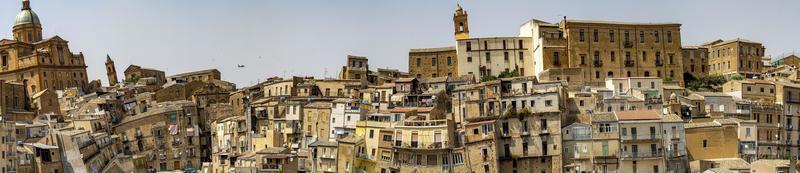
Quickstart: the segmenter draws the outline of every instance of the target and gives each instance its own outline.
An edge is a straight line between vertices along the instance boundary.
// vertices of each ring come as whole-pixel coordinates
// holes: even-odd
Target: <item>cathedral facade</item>
[[[16,17],[12,26],[13,38],[0,40],[0,80],[9,81],[15,81],[24,84],[26,92],[29,96],[44,89],[59,90],[75,87],[82,89],[86,88],[88,84],[88,79],[84,57],[83,53],[74,53],[70,51],[68,42],[58,36],[54,36],[47,38],[42,38],[42,25],[37,14],[31,8],[29,0],[23,0],[21,12]]]

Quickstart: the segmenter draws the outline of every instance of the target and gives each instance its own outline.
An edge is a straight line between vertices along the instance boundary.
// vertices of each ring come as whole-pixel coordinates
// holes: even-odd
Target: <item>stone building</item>
[[[731,118],[729,119],[720,119],[704,122],[692,122],[686,124],[686,147],[690,161],[694,162],[698,160],[732,158],[741,158],[748,162],[755,162],[756,150],[757,128],[754,121]],[[738,148],[734,151],[732,148]]]
[[[470,38],[457,40],[457,70],[459,75],[473,75],[477,78],[487,76],[498,76],[504,72],[515,72],[522,76],[532,76],[536,73],[530,68],[533,67],[533,59],[529,52],[531,47],[531,37],[487,37],[485,38]]]
[[[761,72],[765,68],[761,58],[765,56],[765,48],[761,43],[738,38],[737,39],[727,40],[717,40],[705,43],[702,46],[707,48],[709,53],[708,60],[710,68],[709,74],[729,76],[735,74],[739,74],[748,78],[755,76],[761,76]]]
[[[450,46],[448,47],[426,48],[417,48],[409,50],[409,57],[408,64],[409,74],[414,76],[417,78],[432,78],[445,76],[450,77],[460,76],[457,69],[458,65],[458,60],[455,47]]]
[[[207,82],[213,79],[214,80],[221,80],[221,74],[219,70],[215,69],[206,69],[208,70],[204,70],[182,73],[178,74],[167,77],[167,79],[171,82],[176,81],[189,82],[196,81],[200,81]]]
[[[685,46],[682,48],[683,68],[683,72],[691,74],[696,77],[702,76],[709,75],[709,67],[708,48],[704,47],[692,46]]]
[[[150,68],[147,68],[141,67],[137,65],[131,65],[124,71],[125,81],[127,83],[135,83],[139,81],[139,79],[148,78],[152,78],[156,81],[154,85],[160,86],[166,83],[166,79],[164,71],[159,70]]]
[[[142,171],[168,171],[200,168],[200,143],[198,123],[200,123],[195,104],[188,101],[175,101],[148,105],[149,109],[133,116],[124,117],[123,121],[114,127],[114,133],[122,137],[122,151],[127,155],[131,155],[134,161],[134,165],[137,172]]]
[[[83,89],[88,85],[88,79],[84,57],[82,53],[72,53],[69,48],[68,42],[60,37],[56,36],[44,39],[42,36],[42,25],[37,14],[31,8],[30,1],[23,0],[21,12],[16,16],[13,26],[13,39],[4,39],[0,40],[0,80],[12,81],[16,81],[24,84],[28,95],[31,95],[44,89],[61,90],[66,88],[77,87]]]
[[[641,23],[585,20],[564,20],[555,24],[533,19],[523,24],[520,28],[520,36],[529,36],[533,40],[532,47],[541,47],[541,49],[532,49],[533,61],[538,62],[534,67],[534,74],[541,78],[541,73],[553,69],[562,69],[577,68],[581,69],[580,77],[565,75],[556,80],[573,79],[567,81],[572,83],[592,85],[596,85],[608,78],[619,77],[657,77],[669,81],[676,81],[682,84],[683,72],[680,28],[681,24],[675,23]],[[551,71],[549,75],[554,75]]]

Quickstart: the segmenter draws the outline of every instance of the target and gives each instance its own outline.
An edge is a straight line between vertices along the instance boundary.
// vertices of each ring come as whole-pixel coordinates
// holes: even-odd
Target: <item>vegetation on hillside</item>
[[[716,75],[705,75],[695,76],[690,73],[686,73],[682,76],[684,76],[684,83],[686,84],[686,88],[693,91],[719,91],[719,87],[723,84],[727,82],[727,80],[724,76]]]

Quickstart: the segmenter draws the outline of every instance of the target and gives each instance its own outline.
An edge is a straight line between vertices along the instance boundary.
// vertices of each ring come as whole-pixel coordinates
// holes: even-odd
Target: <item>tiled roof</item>
[[[608,112],[606,113],[596,113],[591,115],[592,122],[613,122],[618,121],[617,117],[614,113]]]
[[[616,116],[618,117],[619,121],[627,121],[648,120],[660,120],[660,118],[657,112],[653,110],[635,110],[631,111],[623,111],[615,112]]]

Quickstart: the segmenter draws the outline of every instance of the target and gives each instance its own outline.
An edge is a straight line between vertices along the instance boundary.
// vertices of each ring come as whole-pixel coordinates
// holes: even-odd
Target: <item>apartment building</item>
[[[720,119],[704,122],[694,122],[686,124],[686,133],[687,149],[690,161],[693,162],[700,160],[716,159],[733,158],[740,158],[748,162],[756,161],[756,151],[757,128],[754,120],[742,120],[734,118],[727,118],[725,119]],[[738,148],[736,151],[730,148]]]
[[[723,40],[719,39],[702,44],[701,46],[707,48],[709,53],[708,59],[709,66],[710,68],[709,73],[713,75],[720,75],[729,76],[735,74],[739,74],[747,78],[755,76],[760,76],[764,66],[761,58],[765,56],[765,48],[761,43],[743,39],[737,38],[730,40]]]
[[[592,148],[591,152],[592,158],[592,170],[603,173],[618,172],[619,165],[620,149],[620,142],[619,121],[617,117],[614,113],[596,113],[591,115],[591,126]]]
[[[755,79],[746,79],[742,80],[732,80],[722,85],[722,91],[729,95],[739,98],[749,100],[755,102],[775,102],[776,96],[776,89],[775,84],[771,81]]]
[[[785,152],[790,153],[796,153],[800,152],[799,147],[800,149],[800,85],[785,81],[774,81],[776,89],[776,102],[782,104],[785,116],[784,127],[784,133],[786,144]],[[800,157],[800,154],[795,154],[795,157]]]
[[[709,75],[709,66],[708,59],[709,61],[708,54],[709,56],[708,48],[704,47],[694,46],[683,46],[682,48],[683,68],[683,72],[691,74],[696,77],[704,76]]]
[[[628,111],[614,112],[619,119],[620,133],[620,139],[621,147],[619,172],[688,172],[688,164],[685,154],[685,141],[682,140],[683,132],[683,121],[676,115],[661,115],[657,112],[652,110],[639,110],[635,111]],[[643,129],[645,132],[638,132]]]
[[[199,122],[195,104],[189,101],[174,101],[148,105],[149,108],[145,111],[134,116],[125,117],[121,122],[114,127],[114,133],[122,137],[122,150],[127,155],[131,155],[134,162],[134,166],[137,171],[162,171],[181,170],[195,168],[200,168],[200,150],[199,129],[198,124]]]
[[[458,60],[456,51],[456,47],[452,46],[447,47],[425,48],[417,48],[409,50],[409,57],[408,64],[409,74],[418,78],[453,77],[460,76],[457,69],[458,65]]]
[[[312,161],[311,172],[326,172],[331,173],[336,172],[337,168],[337,143],[330,141],[326,139],[322,139],[312,143],[308,146],[312,152],[312,157],[310,158]]]
[[[680,28],[681,24],[675,23],[641,23],[583,20],[568,20],[566,18],[558,23],[550,23],[534,19],[523,24],[520,28],[520,36],[532,36],[532,46],[538,49],[533,49],[534,61],[540,63],[535,65],[535,73],[541,78],[542,72],[548,75],[553,75],[555,69],[580,71],[578,77],[561,72],[562,76],[560,80],[567,78],[573,80],[567,81],[581,85],[601,85],[607,78],[622,77],[657,77],[669,81],[675,81],[683,85],[682,80],[683,69]]]

